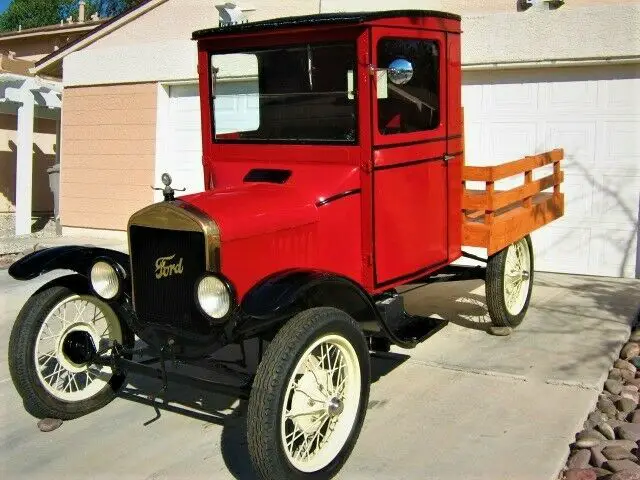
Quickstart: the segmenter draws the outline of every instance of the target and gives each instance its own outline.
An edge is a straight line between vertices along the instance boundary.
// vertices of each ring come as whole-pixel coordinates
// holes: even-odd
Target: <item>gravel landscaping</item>
[[[639,404],[640,370],[640,329],[637,323],[629,341],[622,348],[619,359],[615,361],[604,384],[604,390],[599,396],[595,410],[590,413],[584,424],[584,429],[577,434],[575,443],[571,445],[571,450],[565,469],[560,478],[567,480],[640,480],[640,409]]]

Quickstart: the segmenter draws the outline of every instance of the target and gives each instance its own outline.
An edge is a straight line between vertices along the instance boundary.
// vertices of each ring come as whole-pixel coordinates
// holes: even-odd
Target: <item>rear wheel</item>
[[[44,287],[30,298],[19,313],[11,333],[9,345],[9,367],[12,380],[25,405],[26,410],[37,418],[51,417],[66,420],[84,415],[102,407],[111,401],[126,378],[121,374],[114,374],[110,367],[94,365],[90,361],[95,352],[101,351],[107,354],[115,341],[122,345],[132,346],[134,338],[129,330],[121,324],[118,316],[112,307],[96,297],[91,295],[74,280]]]
[[[534,263],[532,243],[529,235],[521,239],[489,258],[486,273],[486,296],[488,311],[493,325],[500,327],[517,327],[523,320],[529,305],[533,286],[533,274]]]
[[[250,455],[257,471],[266,479],[305,478],[330,478],[338,472],[352,451],[364,420],[369,393],[370,369],[367,343],[358,325],[348,314],[333,308],[313,308],[299,314],[288,322],[275,337],[259,366],[249,402],[247,429]]]

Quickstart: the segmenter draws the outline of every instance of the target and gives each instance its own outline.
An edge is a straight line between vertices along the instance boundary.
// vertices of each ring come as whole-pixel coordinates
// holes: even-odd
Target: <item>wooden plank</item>
[[[485,225],[482,211],[478,211],[465,215],[463,222],[463,245],[487,248],[490,255],[499,251],[537,229],[563,216],[564,212],[564,197],[562,193],[556,194],[544,192],[532,197],[532,208],[527,208],[520,206],[511,206],[495,212],[493,224]]]
[[[465,190],[463,194],[462,208],[469,210],[498,210],[512,204],[523,200],[553,186],[558,185],[564,181],[564,172],[560,170],[558,174],[553,174],[512,189],[503,191],[495,191],[493,195],[489,195],[487,191],[483,190]]]
[[[501,216],[499,220],[495,222],[489,234],[489,239],[487,249],[489,255],[496,253],[511,244],[517,241],[533,231],[563,216],[564,212],[564,195],[560,194],[556,196],[550,193],[544,193],[534,197],[532,208],[518,207]]]
[[[490,227],[482,223],[467,221],[463,223],[462,241],[462,245],[486,248],[489,243],[489,239]]]
[[[495,181],[515,175],[559,161],[564,158],[564,153],[563,149],[557,149],[534,156],[529,156],[524,158],[495,166],[487,166],[483,167],[475,166],[465,166],[463,170],[463,179],[466,181]]]

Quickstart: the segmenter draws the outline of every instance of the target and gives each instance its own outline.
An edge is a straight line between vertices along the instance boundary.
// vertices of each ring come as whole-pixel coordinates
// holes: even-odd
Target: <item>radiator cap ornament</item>
[[[179,189],[175,189],[171,187],[172,179],[169,173],[164,172],[161,177],[161,182],[166,186],[163,188],[159,188],[151,187],[155,190],[160,190],[163,192],[164,200],[167,201],[171,201],[175,200],[175,191],[185,191],[187,188]]]

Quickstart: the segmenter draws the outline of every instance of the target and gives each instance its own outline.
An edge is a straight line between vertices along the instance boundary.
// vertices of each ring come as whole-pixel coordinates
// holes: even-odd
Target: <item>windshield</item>
[[[211,56],[214,127],[214,139],[218,142],[331,143],[356,143],[356,111],[354,74],[356,63],[355,45],[351,43],[335,44],[305,44],[224,54],[215,54]]]

